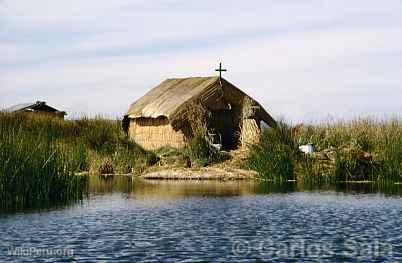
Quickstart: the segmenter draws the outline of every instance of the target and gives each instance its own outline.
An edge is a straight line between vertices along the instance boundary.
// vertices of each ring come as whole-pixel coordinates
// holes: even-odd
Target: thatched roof
[[[26,111],[31,112],[40,111],[44,111],[57,113],[62,115],[66,115],[66,112],[58,110],[57,109],[46,104],[46,102],[42,101],[35,101],[37,102],[23,103],[17,104],[6,109],[4,110],[7,112],[11,112],[9,113],[16,112],[22,112]]]
[[[210,100],[205,104],[217,105],[218,101],[227,99],[225,92],[234,91],[238,95],[235,100],[240,100],[246,97],[250,98],[259,109],[259,118],[271,126],[275,126],[275,121],[260,104],[230,83],[224,79],[219,80],[219,77],[193,77],[189,78],[181,78],[167,79],[151,90],[132,104],[131,105],[126,115],[129,118],[157,118],[163,116],[172,120],[178,117],[178,113],[189,103],[198,99],[202,101]],[[239,101],[232,102],[229,98],[229,103],[237,104]],[[213,94],[220,93],[219,99]]]

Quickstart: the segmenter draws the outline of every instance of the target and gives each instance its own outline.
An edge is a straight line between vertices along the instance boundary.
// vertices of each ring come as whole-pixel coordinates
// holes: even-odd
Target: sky
[[[121,117],[127,110],[130,104],[166,78],[215,75],[214,70],[221,61],[228,70],[224,75],[226,79],[256,99],[276,118],[282,118],[294,122],[310,122],[332,119],[348,119],[360,116],[388,117],[399,116],[402,111],[402,0],[330,0],[281,0],[249,1],[205,0],[201,1],[167,0],[140,1],[134,0],[0,0],[0,109],[19,103],[43,100],[54,106],[67,111],[70,117],[99,114],[108,117]]]

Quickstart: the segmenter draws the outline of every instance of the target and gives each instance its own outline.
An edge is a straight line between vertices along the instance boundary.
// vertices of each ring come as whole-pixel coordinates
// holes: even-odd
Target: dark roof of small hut
[[[275,126],[275,121],[260,104],[229,82],[224,79],[219,79],[219,77],[192,77],[188,78],[179,78],[167,79],[151,90],[132,104],[130,106],[126,116],[130,118],[138,118],[142,117],[149,118],[156,118],[162,116],[172,119],[179,118],[177,116],[188,102],[194,101],[203,97],[208,96],[216,91],[224,85],[226,85],[234,89],[243,96],[249,97],[260,109],[259,112],[259,117],[264,121],[271,126]]]
[[[17,104],[6,109],[4,110],[7,112],[12,112],[31,111],[38,111],[45,110],[49,112],[53,112],[61,114],[66,115],[66,112],[58,110],[57,109],[46,104],[46,102],[40,101],[35,101],[37,102],[25,103]]]

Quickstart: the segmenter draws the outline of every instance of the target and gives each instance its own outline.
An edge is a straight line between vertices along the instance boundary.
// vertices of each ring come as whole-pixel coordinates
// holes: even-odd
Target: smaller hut
[[[15,105],[6,109],[5,108],[5,112],[14,113],[20,112],[29,113],[39,114],[43,115],[52,116],[64,119],[65,114],[67,113],[65,111],[61,111],[57,109],[46,104],[46,102],[42,101],[35,101],[37,102],[29,103],[24,103]]]
[[[146,149],[156,149],[168,145],[178,148],[183,147],[194,134],[194,122],[201,120],[201,125],[207,129],[211,144],[219,144],[222,148],[231,149],[247,145],[258,140],[261,128],[261,122],[265,122],[269,126],[275,126],[276,122],[258,102],[226,80],[219,77],[190,77],[192,78],[169,79],[165,80],[131,105],[123,121],[123,127],[130,137]]]

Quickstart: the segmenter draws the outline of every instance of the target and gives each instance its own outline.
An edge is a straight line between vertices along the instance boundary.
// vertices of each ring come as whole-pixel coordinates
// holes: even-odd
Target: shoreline
[[[130,173],[100,174],[85,172],[77,174],[75,175],[92,176],[101,176],[107,179],[108,177],[119,176],[138,178],[146,180],[167,181],[261,181],[275,183],[275,180],[266,179],[259,177],[257,171],[234,168],[225,168],[227,169],[211,167],[193,168],[170,168],[166,167],[158,170],[150,171],[138,175]],[[349,184],[347,185],[356,184],[376,184],[377,182],[373,180],[367,180],[357,181],[350,180],[346,181],[339,181],[331,183],[333,184]],[[280,183],[297,183],[297,180],[287,180]],[[390,183],[394,185],[402,185],[402,182],[396,181]]]
[[[163,180],[217,180],[221,181],[232,180],[256,180],[258,175],[256,171],[241,169],[228,169],[205,167],[207,168],[200,168],[196,169],[192,168],[185,168],[163,169],[155,171],[151,171],[137,176],[144,179]]]

